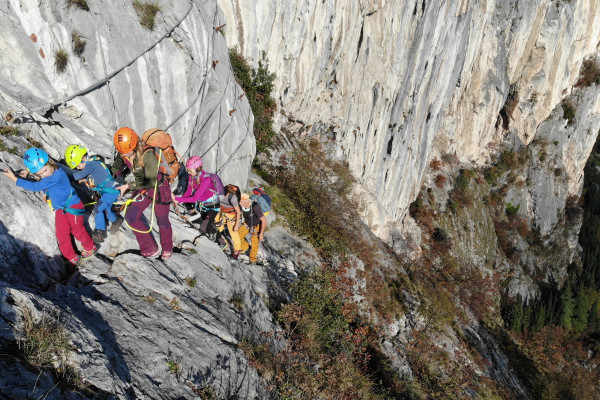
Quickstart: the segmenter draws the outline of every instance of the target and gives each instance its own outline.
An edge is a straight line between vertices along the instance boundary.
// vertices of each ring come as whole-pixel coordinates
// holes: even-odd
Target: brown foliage
[[[446,176],[442,174],[438,174],[435,178],[435,183],[438,188],[443,188],[447,180]]]
[[[442,161],[436,158],[430,162],[430,168],[434,171],[438,171],[441,169]]]

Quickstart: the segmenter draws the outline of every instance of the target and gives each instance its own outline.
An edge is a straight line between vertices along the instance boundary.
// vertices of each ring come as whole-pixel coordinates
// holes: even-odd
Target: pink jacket
[[[215,191],[214,185],[210,176],[203,171],[195,177],[189,175],[188,182],[188,186],[186,192],[181,196],[176,196],[175,200],[180,203],[186,203],[207,202],[210,200],[218,201],[218,196]]]

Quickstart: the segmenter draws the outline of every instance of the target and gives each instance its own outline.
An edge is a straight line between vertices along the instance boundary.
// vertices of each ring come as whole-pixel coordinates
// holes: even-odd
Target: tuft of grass
[[[25,139],[34,147],[38,147],[36,148],[44,149],[42,143],[29,136]]]
[[[19,349],[23,357],[31,366],[40,371],[49,370],[61,388],[68,388],[86,391],[86,386],[81,375],[68,361],[68,353],[72,349],[65,326],[61,323],[61,316],[58,314],[44,313],[39,320],[35,320],[30,310],[26,307],[23,311],[24,326],[22,337],[18,342]]]
[[[68,62],[69,56],[67,52],[64,48],[60,47],[56,52],[55,50],[55,63],[54,61],[55,68],[58,73],[63,73],[66,69]]]
[[[72,31],[72,41],[73,51],[79,58],[82,55],[85,49],[86,45],[86,41],[83,39],[81,37],[76,31]]]
[[[168,359],[167,362],[167,370],[178,378],[180,374],[181,370],[181,367],[179,363],[172,359]]]
[[[67,0],[68,5],[74,5],[85,11],[89,11],[90,10],[88,5],[87,0]]]
[[[174,297],[169,303],[172,308],[176,311],[182,311],[182,309],[180,306],[180,304],[178,298]]]
[[[230,299],[227,301],[231,304],[237,309],[241,312],[244,308],[244,300],[240,293],[234,293]]]
[[[196,286],[197,282],[195,278],[187,277],[185,279],[186,283],[190,288],[194,288]]]
[[[146,295],[148,296],[143,296],[142,299],[147,302],[147,303],[152,304],[156,301],[156,298],[151,295]]]
[[[0,135],[3,136],[18,136],[19,132],[17,128],[15,127],[4,126],[0,126]]]
[[[145,28],[152,31],[155,25],[155,19],[156,15],[161,9],[158,1],[152,2],[146,2],[146,3],[136,0],[133,2],[133,6],[140,18],[140,24]]]

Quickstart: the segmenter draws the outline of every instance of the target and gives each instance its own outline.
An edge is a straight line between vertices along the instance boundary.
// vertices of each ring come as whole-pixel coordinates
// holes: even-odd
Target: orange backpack
[[[143,135],[142,138],[144,145],[144,154],[154,148],[155,155],[160,162],[159,172],[160,172],[167,177],[170,183],[172,183],[178,175],[181,166],[180,161],[181,157],[178,152],[174,149],[171,136],[161,129],[155,128],[147,130]]]

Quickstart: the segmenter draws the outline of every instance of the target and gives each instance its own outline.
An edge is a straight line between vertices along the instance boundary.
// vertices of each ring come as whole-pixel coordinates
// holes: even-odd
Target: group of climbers
[[[169,259],[173,251],[172,229],[168,214],[172,202],[176,208],[179,203],[189,204],[190,222],[200,219],[199,231],[210,239],[217,242],[236,260],[242,253],[249,254],[250,263],[256,263],[260,243],[264,238],[267,221],[265,217],[270,207],[270,198],[258,188],[252,196],[241,192],[236,185],[228,185],[224,187],[218,175],[205,172],[201,157],[191,156],[185,164],[187,189],[181,196],[175,196],[171,190],[172,175],[177,175],[178,164],[171,171],[161,149],[148,146],[146,133],[142,139],[130,128],[124,127],[117,130],[114,136],[114,144],[118,155],[109,169],[100,157],[89,156],[86,148],[79,145],[69,145],[65,152],[65,162],[69,168],[78,170],[70,176],[54,162],[44,150],[34,147],[26,151],[23,158],[27,169],[20,172],[18,177],[9,169],[3,173],[18,186],[30,191],[43,191],[55,214],[55,229],[60,251],[68,262],[69,269],[73,270],[82,260],[92,257],[97,251],[95,243],[102,243],[107,237],[107,228],[105,218],[110,222],[110,234],[116,233],[124,220],[131,229],[138,242],[143,257]],[[95,226],[91,236],[86,230],[83,217],[85,212],[84,205],[71,184],[71,179],[80,183],[84,183],[97,194],[97,200],[93,209]],[[157,220],[160,236],[160,249],[143,217],[143,213],[151,205]],[[113,210],[113,204],[129,190],[132,194],[125,204],[124,218]],[[71,235],[80,242],[84,250],[78,255],[73,247]],[[122,183],[127,172],[132,172],[134,180],[128,183]],[[223,238],[225,227],[231,240],[231,249]],[[151,134],[158,132],[165,135],[164,131],[154,130]],[[247,235],[251,236],[250,241],[246,240]]]

